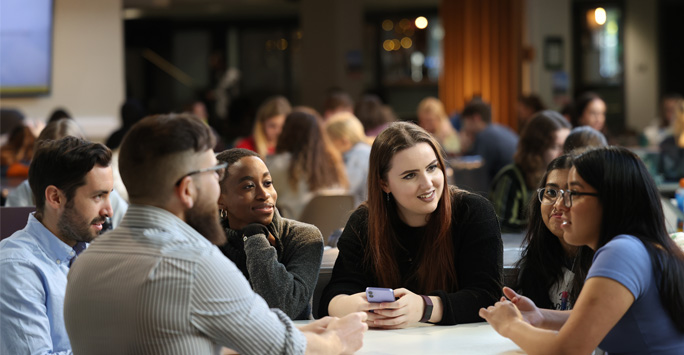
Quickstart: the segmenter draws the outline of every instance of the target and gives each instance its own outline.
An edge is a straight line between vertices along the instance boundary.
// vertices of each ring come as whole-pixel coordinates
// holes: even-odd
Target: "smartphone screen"
[[[393,302],[396,300],[393,293],[393,290],[390,288],[366,287],[366,292],[367,300],[374,303],[387,302]]]

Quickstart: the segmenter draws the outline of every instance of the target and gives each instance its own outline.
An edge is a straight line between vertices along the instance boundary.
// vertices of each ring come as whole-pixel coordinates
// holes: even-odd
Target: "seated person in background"
[[[483,197],[447,185],[444,159],[439,145],[431,135],[416,125],[408,122],[397,122],[392,124],[375,139],[371,150],[369,180],[369,199],[351,215],[338,242],[339,254],[336,260],[330,282],[323,292],[319,313],[340,316],[359,311],[367,312],[369,326],[379,328],[403,328],[415,322],[428,322],[446,325],[481,321],[477,313],[479,308],[499,299],[502,274],[502,242],[496,216],[489,202]],[[396,302],[370,303],[363,291],[369,286],[393,288]]]
[[[459,135],[450,123],[449,118],[441,101],[433,97],[427,97],[420,102],[417,109],[418,125],[434,136],[444,150],[447,156],[455,156],[459,154],[461,149]]]
[[[10,108],[4,108],[0,107],[0,145],[4,145],[7,141],[9,134],[18,126],[25,125],[27,121],[24,116],[22,112],[16,109]]]
[[[516,150],[518,142],[518,136],[511,130],[507,127],[491,122],[491,109],[490,105],[478,99],[474,99],[466,105],[461,116],[462,128],[461,132],[466,143],[465,155],[477,155],[482,158],[487,177],[486,186],[490,186],[491,182],[497,173],[505,166],[513,162],[513,155]]]
[[[128,98],[120,108],[121,127],[112,133],[107,139],[105,144],[111,149],[114,150],[118,149],[124,136],[133,125],[144,117],[145,117],[145,110],[141,102],[136,99]]]
[[[31,128],[26,125],[22,124],[15,127],[9,135],[7,143],[0,148],[0,175],[3,177],[11,177],[24,178],[28,177],[28,173],[29,165],[33,156],[34,144],[36,138]]]
[[[104,352],[119,354],[143,353],[164,354],[218,354],[223,345],[244,354],[301,354],[307,351],[333,354],[353,352],[360,348],[365,328],[365,315],[360,312],[343,319],[323,319],[303,326],[304,333],[300,332],[286,315],[278,310],[270,310],[265,301],[252,290],[240,271],[216,246],[227,241],[217,216],[220,182],[226,164],[218,164],[212,148],[216,144],[211,129],[195,117],[187,115],[159,115],[145,118],[132,127],[122,143],[120,154],[120,170],[132,203],[120,227],[98,239],[79,259],[69,273],[66,295],[64,300],[65,322],[75,354],[96,354]]]
[[[37,138],[35,144],[36,148],[42,142],[50,140],[58,140],[68,136],[79,138],[85,140],[85,135],[74,119],[64,118],[59,120],[48,123]],[[34,197],[28,180],[24,180],[23,182],[10,192],[5,205],[9,207],[35,206]],[[109,194],[109,198],[113,212],[113,216],[111,213],[111,226],[105,227],[117,227],[128,207],[128,204],[115,189]],[[112,168],[115,163],[111,158]]]
[[[243,139],[237,142],[235,147],[247,149],[257,152],[264,160],[267,155],[274,154],[277,143],[287,116],[292,112],[292,108],[288,100],[282,96],[275,96],[268,99],[258,108],[254,125],[252,136]]]
[[[672,125],[673,132],[671,136],[667,137],[660,145],[660,153],[658,170],[663,176],[666,181],[679,181],[679,179],[684,178],[684,99],[678,102],[675,120]]]
[[[365,134],[369,137],[374,138],[392,122],[398,120],[390,106],[384,104],[378,96],[371,94],[367,94],[362,96],[361,100],[357,104],[354,110],[354,114],[361,122],[364,127]]]
[[[275,205],[278,196],[267,168],[256,152],[244,149],[235,148],[219,153],[216,157],[218,161],[227,164],[226,175],[220,185],[221,189],[218,204],[223,226],[227,237],[227,243],[219,248],[233,261],[250,283],[254,291],[266,300],[269,307],[282,309],[291,319],[309,319],[311,311],[309,302],[315,288],[321,263],[324,243],[320,232],[315,226],[280,217]]]
[[[324,121],[326,121],[336,114],[341,113],[349,113],[353,114],[354,110],[354,102],[350,95],[346,92],[339,88],[332,88],[328,90],[324,104],[324,111],[323,117]]]
[[[515,233],[523,231],[527,225],[527,207],[536,187],[548,164],[562,154],[563,144],[570,131],[571,126],[560,114],[554,111],[548,110],[539,113],[532,118],[521,134],[517,150],[514,156],[514,163],[505,167],[497,174],[492,183],[489,197],[501,222],[502,231]]]
[[[37,147],[29,172],[29,183],[36,197],[36,211],[29,216],[26,227],[0,242],[0,268],[2,272],[0,279],[0,354],[71,354],[71,346],[64,323],[63,303],[67,282],[67,274],[74,259],[102,230],[105,217],[111,216],[112,210],[108,197],[114,183],[110,165],[111,153],[104,145],[89,142],[73,137],[68,137],[58,141],[45,141]]]
[[[572,129],[567,137],[563,146],[563,153],[566,154],[574,153],[578,154],[590,148],[595,148],[604,147],[608,145],[606,138],[602,133],[591,127],[587,126],[580,126]]]
[[[352,113],[339,113],[332,116],[326,121],[325,126],[326,131],[332,143],[342,155],[346,172],[349,182],[349,191],[354,195],[356,207],[367,199],[367,182],[370,151],[371,147],[367,142],[370,140],[365,136],[362,124]]]
[[[657,188],[650,174],[640,158],[626,148],[607,147],[588,151],[573,159],[568,178],[569,190],[562,195],[564,205],[569,208],[561,214],[563,238],[569,244],[577,246],[585,245],[596,251],[584,285],[571,311],[539,309],[529,298],[517,294],[509,288],[503,288],[508,301],[504,297],[494,305],[480,311],[480,315],[488,321],[496,331],[512,340],[528,354],[589,354],[597,347],[611,354],[684,354],[684,279],[684,254],[666,232],[662,206]]]
[[[677,113],[679,110],[679,106],[684,99],[681,94],[674,93],[670,93],[663,96],[661,100],[660,111],[659,117],[643,130],[643,137],[646,139],[649,146],[658,146],[666,139],[673,134],[673,126],[677,118]]]
[[[564,196],[568,191],[567,178],[570,167],[570,156],[564,155],[555,159],[549,164],[536,192],[537,197],[532,199],[529,205],[529,223],[523,244],[525,248],[516,266],[519,270],[518,283],[516,287],[517,292],[529,298],[539,307],[548,309],[567,310],[572,308],[583,285],[593,257],[593,250],[585,246],[579,247],[568,244],[563,237],[562,214],[568,211]]]
[[[529,122],[532,117],[539,112],[546,110],[546,108],[542,101],[540,97],[534,94],[521,96],[518,100],[517,108],[518,122],[518,131],[522,132],[525,127]]]
[[[591,92],[586,92],[577,98],[573,105],[573,112],[571,118],[572,127],[589,126],[606,135],[606,129],[605,125],[606,119],[606,104],[599,95]]]
[[[275,154],[266,158],[266,164],[280,196],[278,208],[284,217],[297,220],[306,206],[316,193],[327,192],[347,193],[348,182],[341,154],[333,147],[322,126],[322,119],[308,112],[296,110],[287,117],[281,136],[279,136]]]

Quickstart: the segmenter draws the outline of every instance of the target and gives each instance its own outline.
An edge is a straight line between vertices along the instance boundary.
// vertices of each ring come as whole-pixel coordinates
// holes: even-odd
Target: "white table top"
[[[379,330],[371,329],[367,331],[364,337],[364,346],[355,354],[475,354],[479,355],[488,354],[525,354],[522,350],[509,339],[501,337],[488,323],[465,324],[453,326],[439,326],[424,324],[420,324],[408,328],[396,330]],[[309,321],[297,321],[298,324],[305,324]]]

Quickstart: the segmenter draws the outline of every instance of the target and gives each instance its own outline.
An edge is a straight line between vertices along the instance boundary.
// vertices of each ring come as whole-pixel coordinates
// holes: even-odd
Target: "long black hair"
[[[573,162],[578,174],[590,185],[597,190],[603,214],[597,248],[602,247],[616,236],[622,234],[632,235],[641,240],[649,253],[655,275],[661,275],[657,283],[661,301],[679,331],[684,333],[684,262],[684,252],[672,241],[667,232],[660,197],[655,183],[642,161],[633,153],[627,149],[619,147],[608,147],[588,151],[578,156]]]
[[[592,261],[594,252],[588,247],[584,246],[577,248],[577,255],[568,255],[560,241],[547,227],[543,220],[541,210],[541,204],[536,195],[529,202],[529,221],[527,233],[523,242],[524,248],[521,259],[517,262],[516,267],[520,270],[517,284],[515,288],[527,297],[534,301],[537,306],[543,308],[555,308],[549,296],[549,291],[553,285],[563,280],[564,274],[563,265],[574,273],[569,299],[573,305],[581,289]],[[539,184],[540,189],[545,187],[549,172],[560,169],[569,169],[571,165],[571,159],[569,155],[563,155],[553,160],[548,166]],[[568,262],[568,260],[577,260]]]

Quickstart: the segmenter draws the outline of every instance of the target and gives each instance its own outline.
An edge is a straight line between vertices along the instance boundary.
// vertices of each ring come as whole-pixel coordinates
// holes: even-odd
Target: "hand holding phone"
[[[390,288],[366,287],[366,294],[368,302],[376,303],[387,302],[394,302],[396,299],[393,290]]]

